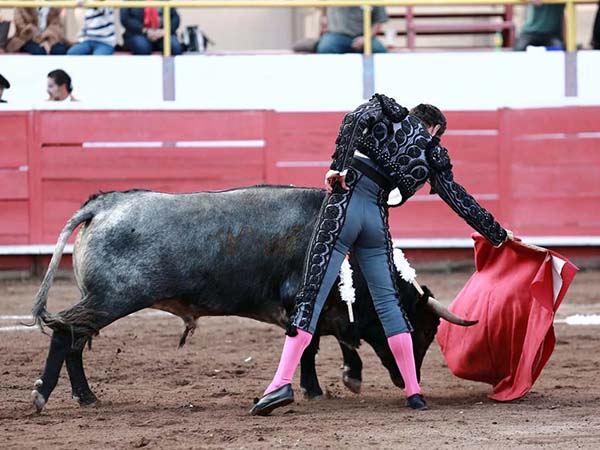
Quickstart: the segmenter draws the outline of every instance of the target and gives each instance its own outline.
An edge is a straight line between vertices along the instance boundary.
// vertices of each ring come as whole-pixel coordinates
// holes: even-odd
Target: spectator
[[[599,5],[596,14],[593,28],[592,39],[591,44],[593,49],[598,50],[600,49],[600,2],[599,0]]]
[[[10,40],[7,45],[7,51],[12,52],[23,52],[35,55],[44,55],[48,54],[59,55],[64,55],[67,49],[63,26],[61,18],[61,8],[40,7],[38,8],[15,8],[14,14],[15,34]]]
[[[541,5],[531,4],[528,10],[527,19],[515,44],[514,50],[519,51],[526,50],[527,46],[541,46],[559,48],[564,48],[562,28],[563,29],[564,4],[545,4]]]
[[[48,101],[63,101],[67,100],[74,101],[78,101],[72,94],[73,88],[70,76],[62,69],[56,69],[47,74],[47,92],[49,96]]]
[[[134,54],[139,55],[149,55],[153,51],[163,51],[163,8],[122,8],[120,11],[120,19],[125,31],[123,37],[125,47]],[[171,55],[179,55],[182,53],[181,46],[176,36],[176,32],[180,22],[179,16],[175,8],[170,8],[171,30]]]
[[[69,49],[67,55],[111,55],[114,51],[116,43],[114,16],[114,12],[113,8],[86,8],[84,12],[84,25],[78,35],[78,42]],[[84,0],[79,0],[79,6],[83,5]]]
[[[0,74],[0,103],[7,103],[6,100],[3,100],[2,97],[4,90],[10,88],[10,84],[6,78]]]
[[[332,7],[327,9],[326,14],[326,23],[327,31],[322,35],[317,47],[317,53],[358,53],[363,52],[364,43],[363,30],[363,11],[361,7]],[[375,36],[380,32],[381,24],[389,20],[384,7],[373,7],[371,12],[372,28],[372,49],[374,53],[383,53],[387,51],[382,43]]]

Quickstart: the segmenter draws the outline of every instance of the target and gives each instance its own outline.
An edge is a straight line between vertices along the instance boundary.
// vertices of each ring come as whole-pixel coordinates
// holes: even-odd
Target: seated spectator
[[[600,49],[600,2],[599,0],[599,5],[596,14],[593,27],[592,38],[591,44],[593,49],[598,50]]]
[[[327,30],[321,37],[317,46],[317,53],[359,53],[363,52],[364,43],[363,30],[363,11],[361,7],[329,7],[326,12],[326,24]],[[375,53],[382,53],[386,52],[385,46],[375,37],[379,32],[381,28],[381,24],[387,21],[388,17],[384,7],[373,7],[371,12],[372,28],[372,51]]]
[[[540,46],[557,48],[561,49],[564,48],[562,28],[565,4],[551,4],[535,5],[533,4],[529,6],[526,21],[516,42],[514,48],[517,51],[524,51],[529,46]]]
[[[10,21],[8,21],[4,20],[4,18],[0,13],[0,53],[4,53],[8,40],[8,36],[10,28]]]
[[[111,55],[114,51],[116,43],[114,16],[114,12],[113,8],[86,8],[84,12],[84,25],[78,35],[78,42],[71,47],[66,54],[70,55]],[[79,0],[80,5],[84,4],[84,0]]]
[[[135,55],[149,55],[153,51],[163,51],[163,8],[122,8],[120,11],[120,19],[125,31],[123,36],[124,42],[124,46]],[[179,16],[175,8],[170,8],[171,30],[171,55],[179,55],[182,53],[181,46],[176,36],[176,32],[180,22]]]
[[[6,78],[0,74],[0,103],[7,103],[6,100],[3,100],[2,97],[4,90],[10,88],[10,84]]]
[[[41,8],[15,8],[14,14],[15,34],[8,42],[7,47],[7,52],[20,52],[29,53],[35,55],[44,55],[48,54],[59,55],[64,55],[67,49],[63,26],[60,15],[61,13],[61,8],[39,7]]]
[[[70,76],[62,69],[57,69],[48,73],[47,78],[47,92],[49,96],[48,101],[63,101],[67,100],[74,101],[78,101],[72,94],[73,88]]]

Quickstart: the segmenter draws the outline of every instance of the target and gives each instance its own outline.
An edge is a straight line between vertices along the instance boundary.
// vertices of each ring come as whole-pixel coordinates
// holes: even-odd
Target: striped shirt
[[[116,44],[116,40],[114,16],[114,12],[113,8],[85,8],[85,20],[84,25],[78,36],[79,42],[92,41],[100,42],[114,47]]]

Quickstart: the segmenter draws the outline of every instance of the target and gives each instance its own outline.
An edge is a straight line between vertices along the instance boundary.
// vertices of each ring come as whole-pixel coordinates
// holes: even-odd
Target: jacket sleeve
[[[125,30],[132,34],[141,34],[144,27],[143,22],[143,14],[141,21],[136,12],[136,8],[122,8],[120,11],[120,20]]]
[[[335,150],[332,156],[332,162],[330,166],[330,170],[335,170],[341,172],[347,168],[353,156],[354,150],[351,146],[352,132],[356,119],[356,113],[350,113],[345,115],[345,116],[341,123],[335,143]]]
[[[432,191],[436,193],[461,217],[474,229],[485,237],[493,245],[498,246],[507,240],[507,233],[487,210],[480,206],[476,200],[459,184],[454,181],[452,170],[452,166],[446,149],[440,146],[436,146],[428,155],[428,161],[431,168],[430,182],[432,187]]]

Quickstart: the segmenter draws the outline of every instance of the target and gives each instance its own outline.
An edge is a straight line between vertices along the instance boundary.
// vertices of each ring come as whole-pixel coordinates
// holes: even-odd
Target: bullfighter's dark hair
[[[430,104],[419,104],[410,111],[410,115],[411,114],[419,118],[427,127],[431,127],[436,125],[440,125],[440,128],[436,135],[437,137],[441,137],[444,132],[445,132],[447,123],[445,116],[439,108]]]
[[[71,93],[73,89],[71,77],[62,69],[57,69],[48,73],[47,77],[53,79],[58,86],[66,85],[67,92]]]

